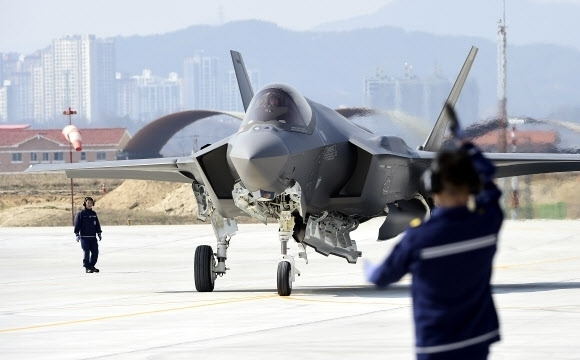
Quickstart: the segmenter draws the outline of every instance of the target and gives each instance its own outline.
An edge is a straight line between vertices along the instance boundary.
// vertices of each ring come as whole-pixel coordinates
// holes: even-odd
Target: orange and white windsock
[[[66,139],[70,142],[76,151],[81,151],[82,149],[81,135],[77,127],[73,125],[69,125],[65,127],[64,128],[62,132],[62,133]]]

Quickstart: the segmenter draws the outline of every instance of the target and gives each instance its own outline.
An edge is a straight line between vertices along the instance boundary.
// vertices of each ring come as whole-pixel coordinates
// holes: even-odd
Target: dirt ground
[[[543,174],[530,176],[529,187],[526,181],[526,177],[518,177],[518,182],[520,190],[520,206],[526,206],[525,196],[528,188],[531,196],[531,205],[537,215],[539,208],[546,205],[565,204],[567,219],[580,219],[580,172],[569,172],[571,173],[551,174]],[[511,185],[510,180],[508,180],[508,185]]]
[[[96,200],[95,208],[102,224],[111,225],[142,224],[187,224],[200,223],[196,216],[197,206],[190,184],[136,180],[111,180],[73,179],[74,199],[74,210],[71,212],[71,181],[62,173],[28,174],[17,173],[13,174],[0,174],[0,226],[10,227],[27,226],[63,226],[72,225],[73,213],[81,209],[84,196],[91,196]],[[540,207],[563,203],[566,209],[566,219],[580,219],[580,173],[574,173],[537,175],[518,178],[521,207],[529,206],[533,217]],[[506,186],[511,190],[511,179],[505,179]],[[245,218],[239,222],[247,222],[252,220]],[[106,191],[100,190],[104,184]]]
[[[95,209],[102,224],[111,225],[136,224],[189,224],[201,222],[196,218],[197,206],[190,184],[133,180],[113,180],[73,179],[74,199],[74,210],[71,212],[71,181],[62,173],[48,173],[44,174],[0,174],[0,226],[61,226],[72,225],[73,213],[81,209],[84,197],[91,196],[95,201]],[[101,190],[104,184],[105,191]]]

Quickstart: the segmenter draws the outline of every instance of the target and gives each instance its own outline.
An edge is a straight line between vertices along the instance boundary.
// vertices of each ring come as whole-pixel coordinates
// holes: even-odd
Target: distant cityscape
[[[408,115],[421,119],[435,119],[441,110],[442,101],[448,97],[452,85],[451,81],[443,76],[440,71],[435,71],[433,75],[425,79],[421,79],[414,74],[412,65],[406,63],[403,77],[395,77],[387,74],[379,67],[374,74],[365,78],[365,105],[369,108],[381,110],[396,110],[401,111]],[[468,118],[476,119],[479,111],[479,91],[475,82],[468,80],[464,86],[461,96],[461,100],[457,106],[462,114]]]
[[[54,40],[50,46],[29,56],[14,53],[2,54],[0,61],[1,72],[0,77],[0,123],[28,123],[40,128],[61,127],[64,112],[69,106],[76,111],[75,123],[91,127],[107,125],[129,125],[133,123],[146,123],[165,115],[188,109],[243,111],[234,71],[225,72],[225,82],[218,57],[195,55],[183,59],[182,75],[172,71],[165,77],[153,73],[148,69],[143,69],[141,74],[123,74],[115,71],[115,40],[97,38],[93,35],[76,35]],[[250,70],[249,75],[254,87],[260,87],[259,71]]]
[[[122,126],[135,129],[151,121],[171,113],[192,109],[243,111],[235,75],[229,64],[222,64],[220,58],[206,55],[201,51],[183,59],[181,73],[176,71],[165,75],[154,74],[150,69],[143,69],[139,75],[116,72],[115,39],[99,39],[93,35],[75,35],[53,40],[51,45],[28,56],[12,53],[0,54],[0,123],[12,124],[25,123],[38,128],[61,128],[63,123],[63,111],[70,107],[77,112],[74,121],[77,125],[89,127],[110,126]],[[441,109],[441,99],[446,98],[452,83],[437,71],[428,79],[420,79],[413,72],[412,65],[406,64],[404,76],[394,77],[379,69],[364,79],[364,90],[365,106],[381,110],[399,110],[409,115],[424,119],[432,119]],[[475,81],[468,81],[459,106],[472,118],[477,118],[479,94]],[[260,71],[249,69],[249,75],[254,88],[261,88]]]

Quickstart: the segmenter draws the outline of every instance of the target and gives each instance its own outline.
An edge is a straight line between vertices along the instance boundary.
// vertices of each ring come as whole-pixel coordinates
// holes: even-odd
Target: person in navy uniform
[[[453,129],[457,144],[455,151],[441,151],[422,177],[425,190],[432,194],[436,206],[426,222],[415,218],[387,258],[379,266],[365,264],[365,273],[369,281],[381,288],[398,281],[407,273],[412,273],[412,295],[417,359],[487,359],[490,344],[500,340],[499,322],[492,295],[490,283],[493,259],[497,249],[498,234],[504,218],[499,202],[502,193],[493,182],[495,167],[474,144],[465,140],[457,124]]]
[[[83,264],[87,273],[100,272],[95,266],[97,262],[99,253],[97,238],[98,235],[99,242],[102,238],[102,233],[100,223],[96,213],[92,209],[95,202],[91,197],[85,197],[83,204],[84,209],[77,213],[75,220],[74,231],[78,243],[80,241],[84,253]]]

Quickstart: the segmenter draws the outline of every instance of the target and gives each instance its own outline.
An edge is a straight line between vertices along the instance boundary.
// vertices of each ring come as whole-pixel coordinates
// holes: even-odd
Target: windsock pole
[[[82,146],[80,133],[78,129],[72,124],[72,115],[77,114],[77,111],[73,110],[70,107],[62,113],[69,116],[69,125],[64,128],[62,133],[69,142],[70,146],[69,153],[69,160],[72,165],[73,161],[72,156],[72,147],[74,146],[76,151],[82,150]],[[70,179],[71,199],[71,216],[72,224],[74,227],[74,216],[75,218],[74,209],[74,191],[73,178]]]

